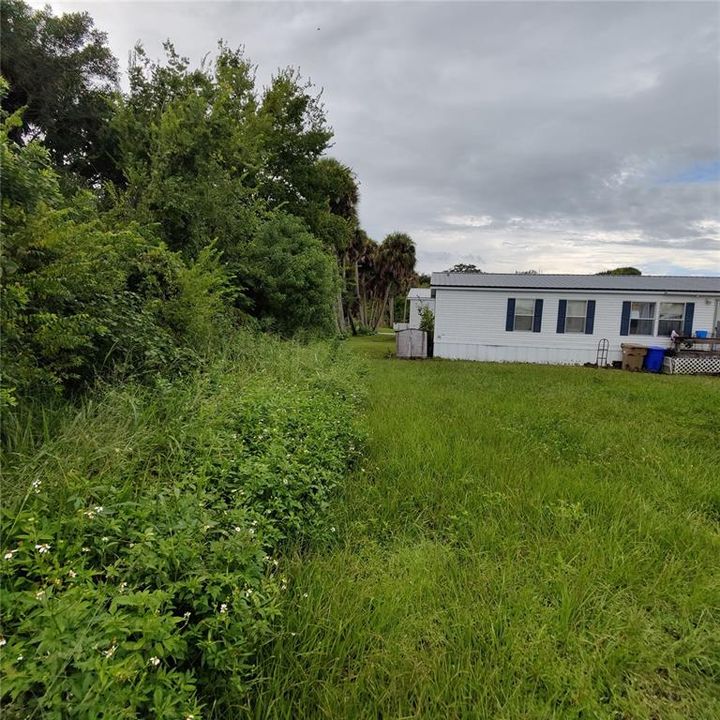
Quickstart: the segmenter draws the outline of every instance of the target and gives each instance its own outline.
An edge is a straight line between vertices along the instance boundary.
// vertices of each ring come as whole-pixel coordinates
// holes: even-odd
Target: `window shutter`
[[[595,309],[596,301],[590,299],[587,303],[587,310],[585,328],[585,334],[592,335],[594,331],[594,327]]]
[[[685,312],[683,330],[683,335],[688,336],[692,336],[692,329],[694,317],[694,307],[695,303],[685,303]]]
[[[625,336],[629,335],[630,318],[631,308],[631,302],[625,300],[622,305],[622,310],[620,330],[620,335]]]
[[[514,324],[515,306],[515,298],[508,298],[507,304],[506,325],[506,331],[513,331]]]
[[[541,332],[542,319],[543,301],[542,299],[536,299],[535,301],[533,323],[533,332],[537,333]]]
[[[558,311],[557,324],[556,333],[565,333],[565,327],[567,307],[567,300],[563,300],[559,300]]]

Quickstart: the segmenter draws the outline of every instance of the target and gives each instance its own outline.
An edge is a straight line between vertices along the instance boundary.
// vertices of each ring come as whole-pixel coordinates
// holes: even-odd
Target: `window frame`
[[[682,335],[685,321],[687,306],[687,302],[664,301],[658,302],[658,308],[657,321],[655,335],[658,337],[670,337],[673,329],[680,335]],[[682,307],[679,317],[680,318],[669,320],[661,318],[662,313],[661,309],[663,305],[677,305]],[[669,322],[678,323],[678,328],[672,328],[668,333],[660,333],[660,324],[663,322]]]
[[[588,311],[589,301],[587,300],[567,299],[565,307],[565,312],[564,333],[581,334],[586,334]],[[571,303],[582,303],[584,306],[584,315],[571,315],[569,310]],[[570,329],[568,325],[568,319],[577,320],[581,318],[583,320],[580,329]]]
[[[628,335],[637,336],[655,336],[657,327],[657,301],[634,301],[630,300],[630,315],[628,325]],[[650,317],[643,317],[633,318],[632,315],[634,305],[648,306],[652,308],[652,313]],[[651,321],[650,332],[640,332],[636,330],[633,330],[633,322],[646,322]]]
[[[512,332],[533,332],[536,303],[537,298],[516,298],[513,316],[513,325]],[[531,303],[531,311],[529,315],[522,313],[523,314],[518,313],[518,305],[523,302]],[[518,316],[524,318],[530,318],[530,324],[529,328],[518,328],[516,324]]]

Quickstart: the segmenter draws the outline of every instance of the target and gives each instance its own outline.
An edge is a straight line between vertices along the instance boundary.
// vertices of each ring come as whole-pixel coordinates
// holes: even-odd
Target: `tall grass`
[[[363,466],[352,476],[336,509],[339,546],[293,562],[294,585],[287,601],[285,631],[266,647],[261,663],[262,680],[244,714],[254,718],[527,718],[706,719],[720,716],[720,388],[717,378],[680,378],[574,368],[385,359],[393,338],[377,337],[354,340],[356,349],[369,357],[371,396],[367,416],[368,447]]]
[[[100,718],[229,718],[245,700],[256,671],[257,651],[282,625],[282,600],[289,583],[284,556],[288,550],[329,543],[336,537],[326,511],[333,494],[359,453],[354,416],[359,402],[357,363],[335,343],[317,342],[303,346],[242,332],[205,366],[173,382],[159,379],[153,387],[132,383],[103,387],[76,406],[57,408],[42,438],[36,431],[42,425],[29,408],[9,437],[3,481],[2,546],[0,553],[0,701],[3,718],[51,717]]]

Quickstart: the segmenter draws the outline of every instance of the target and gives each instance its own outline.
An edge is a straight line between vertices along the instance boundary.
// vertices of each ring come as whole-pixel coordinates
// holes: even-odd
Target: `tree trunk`
[[[338,331],[342,334],[344,334],[346,330],[345,316],[343,304],[343,296],[346,283],[345,272],[345,265],[344,258],[337,254],[336,259],[338,268],[339,280],[336,302],[336,323]]]
[[[395,320],[395,296],[391,296],[390,301],[389,309],[389,313],[390,327],[393,329]]]
[[[390,288],[388,287],[385,292],[385,293],[378,315],[375,320],[373,327],[376,332],[384,315],[387,304],[390,291]]]
[[[359,267],[359,263],[357,259],[354,264],[355,280],[359,319],[361,325],[365,326],[367,325],[364,293],[364,289],[361,290]]]

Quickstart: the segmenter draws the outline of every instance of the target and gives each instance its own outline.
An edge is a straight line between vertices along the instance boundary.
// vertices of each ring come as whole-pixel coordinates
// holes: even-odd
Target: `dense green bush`
[[[131,223],[110,225],[98,211],[91,193],[80,193],[67,202],[58,191],[58,175],[51,169],[47,152],[35,142],[22,147],[8,140],[7,134],[18,118],[9,117],[0,130],[0,151],[2,155],[2,284],[0,328],[3,340],[3,387],[10,402],[14,392],[23,397],[85,384],[121,364],[129,372],[145,372],[181,366],[222,327],[228,293],[227,278],[212,247],[205,248],[190,265],[166,248],[151,232]]]
[[[266,328],[277,331],[284,335],[291,335],[300,330],[325,336],[332,331],[334,321],[333,308],[338,283],[335,265],[320,243],[298,218],[275,211],[268,216],[245,251],[244,270],[240,276],[248,290],[248,295],[253,304],[253,313]]]
[[[333,537],[328,505],[333,489],[359,453],[353,416],[357,402],[356,367],[331,344],[300,346],[243,334],[210,369],[154,390],[135,385],[108,390],[97,402],[89,401],[55,438],[31,457],[21,458],[5,483],[28,489],[5,507],[2,555],[2,657],[4,717],[110,718],[232,716],[232,709],[244,701],[253,673],[256,652],[276,628],[288,579],[283,576],[282,548],[326,541]]]

